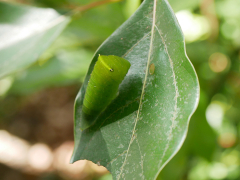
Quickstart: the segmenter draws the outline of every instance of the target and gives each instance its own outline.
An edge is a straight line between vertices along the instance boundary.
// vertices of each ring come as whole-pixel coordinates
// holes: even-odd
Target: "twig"
[[[82,12],[93,8],[101,5],[109,3],[113,3],[123,1],[121,0],[101,0],[103,1],[99,1],[95,2],[82,6],[75,9],[74,8],[75,13],[76,11],[78,12]]]

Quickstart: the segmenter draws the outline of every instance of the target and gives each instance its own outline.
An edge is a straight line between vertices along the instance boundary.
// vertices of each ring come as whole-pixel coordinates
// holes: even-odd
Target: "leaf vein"
[[[153,47],[153,37],[155,24],[156,18],[156,6],[157,0],[154,0],[153,11],[153,19],[151,33],[151,38],[149,51],[148,56],[146,71],[145,78],[143,84],[141,96],[138,110],[136,119],[135,120],[134,129],[133,127],[132,135],[127,151],[124,162],[123,163],[121,167],[120,172],[117,179],[118,180],[120,179],[121,175],[123,172],[124,167],[126,163],[128,155],[130,148],[131,145],[135,137],[135,132],[137,123],[139,119],[141,108],[142,110],[142,103],[144,95],[144,91],[146,86],[146,83],[148,75],[148,70],[150,62],[151,54]]]
[[[169,147],[170,142],[172,139],[172,134],[176,118],[177,118],[178,114],[178,108],[177,103],[178,103],[177,99],[179,95],[178,87],[177,85],[176,76],[174,71],[173,62],[168,51],[168,49],[165,41],[160,31],[156,25],[155,24],[155,29],[156,27],[157,31],[161,38],[164,45],[165,51],[167,54],[169,59],[170,65],[172,72],[173,82],[175,89],[175,95],[174,99],[175,103],[174,106],[174,110],[173,114],[172,119],[171,118],[172,123],[170,127],[168,138],[168,141],[164,150],[160,161],[158,167],[160,168],[162,161],[162,160],[164,157]]]
[[[135,99],[127,104],[119,108],[111,114],[106,118],[104,119],[102,123],[98,128],[98,130],[101,128],[106,121],[108,119],[115,113],[125,107],[126,107],[131,104],[137,101],[138,100],[140,99],[138,98]],[[87,147],[86,145],[85,150],[87,149],[91,141],[93,140],[94,136],[92,136],[92,137],[89,141]],[[123,155],[121,154],[125,154],[124,153],[126,150],[124,152],[117,156]],[[98,131],[93,132],[95,133]]]
[[[125,53],[122,57],[124,57],[131,52],[134,48],[135,47],[143,40],[152,32],[150,31],[138,41]]]
[[[118,156],[113,159],[108,163],[107,164],[106,166],[108,166],[108,165],[113,163],[111,162],[113,162],[118,158],[125,154],[127,151],[126,149],[125,151],[122,151],[124,152],[118,155]]]

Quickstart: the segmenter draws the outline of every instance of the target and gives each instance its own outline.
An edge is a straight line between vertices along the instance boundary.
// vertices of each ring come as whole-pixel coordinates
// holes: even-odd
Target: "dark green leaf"
[[[53,41],[62,31],[69,21],[69,19],[64,16],[59,15],[55,10],[51,9],[47,9],[28,7],[22,6],[3,3],[1,1],[0,6],[0,71],[0,78],[7,75],[25,68],[35,61],[36,61],[39,56]]]
[[[174,14],[166,0],[145,0],[135,14],[119,28],[105,41],[95,54],[91,64],[84,83],[76,99],[75,110],[75,147],[71,161],[72,162],[82,159],[87,159],[104,166],[112,173],[113,179],[155,179],[161,170],[165,165],[177,152],[180,148],[186,136],[190,117],[196,109],[199,97],[199,86],[197,77],[193,67],[186,55],[183,35]],[[97,60],[98,54],[107,55],[116,55],[124,58],[130,61],[131,67],[126,77],[120,86],[118,96],[101,115],[93,126],[83,131],[79,129],[81,110],[85,92],[90,75]],[[155,66],[153,75],[149,73],[149,67],[152,63]]]

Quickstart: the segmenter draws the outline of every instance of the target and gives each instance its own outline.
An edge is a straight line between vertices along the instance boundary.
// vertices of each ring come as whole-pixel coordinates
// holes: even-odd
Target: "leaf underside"
[[[119,28],[100,46],[95,55],[90,66],[84,83],[76,99],[75,106],[75,125],[74,130],[75,142],[75,146],[71,161],[72,162],[82,159],[87,159],[104,166],[112,173],[113,179],[156,179],[159,173],[168,161],[177,153],[186,137],[189,121],[191,116],[197,107],[199,96],[199,86],[197,77],[193,67],[186,55],[185,50],[184,38],[179,25],[171,8],[166,0],[145,0],[133,16],[129,19]],[[104,55],[116,55],[124,58],[130,61],[131,67],[127,75],[119,88],[119,95],[108,107],[101,115],[93,126],[83,131],[79,129],[81,110],[85,92],[90,75],[99,54]],[[150,66],[155,68],[149,73]]]

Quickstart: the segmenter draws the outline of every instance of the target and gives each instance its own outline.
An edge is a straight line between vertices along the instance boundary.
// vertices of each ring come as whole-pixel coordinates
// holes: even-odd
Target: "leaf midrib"
[[[148,71],[150,62],[151,55],[153,43],[153,37],[155,24],[156,18],[156,0],[154,0],[153,9],[153,19],[151,33],[151,37],[150,46],[149,50],[147,63],[146,72],[143,84],[142,92],[141,94],[139,106],[136,119],[135,120],[134,128],[133,129],[131,138],[126,154],[124,161],[121,167],[120,174],[118,176],[117,180],[119,180],[123,171],[125,165],[127,160],[128,155],[130,148],[131,145],[135,138],[137,138],[137,136],[135,136],[135,132],[137,123],[139,119],[140,113],[142,107],[142,103],[145,89],[146,84],[148,75]]]

